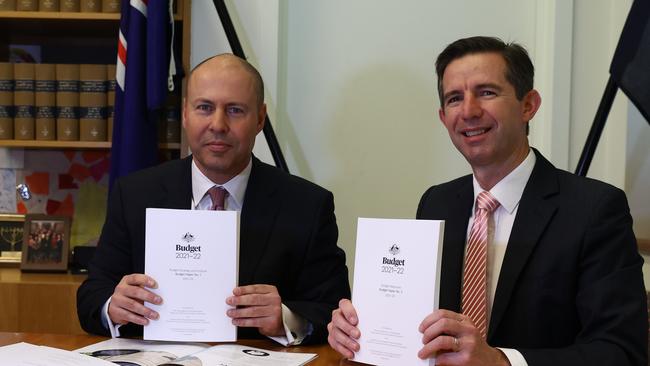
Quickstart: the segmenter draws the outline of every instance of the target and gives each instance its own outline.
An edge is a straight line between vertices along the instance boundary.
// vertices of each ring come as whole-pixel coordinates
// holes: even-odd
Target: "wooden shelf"
[[[29,11],[0,11],[0,19],[32,19],[55,20],[59,21],[62,20],[109,20],[118,21],[120,18],[120,13],[101,13],[79,12],[51,12]],[[182,15],[178,14],[175,14],[173,19],[178,21],[182,20]]]
[[[79,141],[55,141],[33,140],[0,140],[0,147],[18,148],[37,149],[111,149],[111,142],[101,142]],[[170,150],[180,149],[180,143],[163,143],[159,144],[159,149]]]

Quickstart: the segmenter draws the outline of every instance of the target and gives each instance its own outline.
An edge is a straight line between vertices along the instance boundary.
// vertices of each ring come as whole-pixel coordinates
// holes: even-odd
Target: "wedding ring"
[[[459,341],[457,337],[453,337],[454,341],[454,345],[455,351],[459,350],[460,346],[459,348]]]

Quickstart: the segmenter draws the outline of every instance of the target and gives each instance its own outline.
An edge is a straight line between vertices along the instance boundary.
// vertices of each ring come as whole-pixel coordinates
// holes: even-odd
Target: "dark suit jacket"
[[[322,342],[327,338],[326,325],[341,298],[349,298],[350,292],[344,252],[336,246],[338,233],[334,212],[333,196],[330,192],[310,182],[283,172],[254,158],[240,219],[240,241],[239,284],[271,284],[277,287],[284,304],[313,325],[314,331],[303,343]],[[90,333],[109,334],[101,323],[101,309],[122,277],[132,273],[144,273],[145,208],[191,209],[191,156],[135,173],[117,181],[110,195],[106,219],[95,255],[90,265],[88,278],[81,286],[77,294],[78,314],[82,327]],[[239,328],[239,338],[261,337],[255,328]],[[120,328],[123,335],[137,334],[143,328],[130,324]]]
[[[535,150],[538,159],[522,195],[499,276],[487,337],[489,345],[520,350],[529,365],[647,365],[647,304],[641,269],[643,261],[638,253],[626,198],[622,191],[605,183],[579,177],[557,169]],[[417,217],[421,219],[441,219],[446,221],[441,272],[440,307],[460,312],[462,272],[467,228],[473,202],[473,178],[469,175],[444,184],[432,187],[425,192],[418,207]]]

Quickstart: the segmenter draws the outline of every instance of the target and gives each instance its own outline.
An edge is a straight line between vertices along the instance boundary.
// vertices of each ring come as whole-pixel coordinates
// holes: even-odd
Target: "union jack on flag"
[[[117,56],[115,103],[113,134],[111,153],[110,186],[119,177],[157,163],[158,111],[163,107],[168,90],[168,78],[170,70],[175,71],[170,65],[170,44],[173,18],[170,9],[170,0],[126,0],[122,2]]]

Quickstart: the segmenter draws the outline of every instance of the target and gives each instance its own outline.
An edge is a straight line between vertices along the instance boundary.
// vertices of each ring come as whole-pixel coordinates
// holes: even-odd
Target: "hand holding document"
[[[352,298],[359,320],[358,327],[361,333],[359,341],[360,349],[354,356],[355,361],[379,365],[425,365],[434,364],[434,360],[420,360],[417,355],[422,346],[422,334],[418,331],[419,323],[438,306],[438,297],[444,221],[358,218],[355,260],[354,283]]]
[[[238,272],[239,212],[233,211],[182,210],[148,208],[146,214],[145,253],[145,273],[156,280],[158,287],[154,292],[163,299],[162,305],[148,304],[146,305],[159,313],[159,319],[144,327],[144,339],[176,341],[204,341],[219,342],[236,340],[236,328],[226,314],[230,307],[224,302],[237,284]]]

